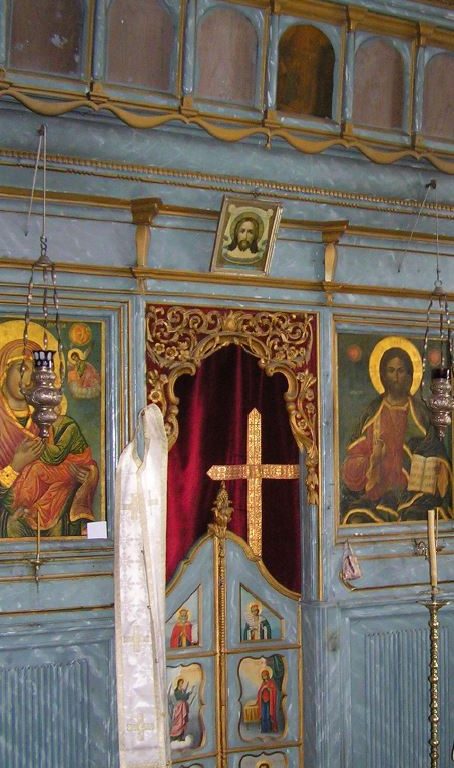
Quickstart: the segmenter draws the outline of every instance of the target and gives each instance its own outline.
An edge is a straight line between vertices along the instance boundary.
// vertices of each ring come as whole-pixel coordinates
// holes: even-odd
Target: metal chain
[[[19,385],[21,393],[24,394],[24,387],[23,382],[26,366],[26,358],[28,342],[28,334],[30,318],[30,313],[33,297],[34,275],[34,263],[32,266],[30,279],[28,285],[24,323],[23,344],[23,348],[22,361],[20,369],[20,381]]]
[[[55,309],[55,322],[59,360],[60,387],[63,383],[64,373],[64,366],[63,347],[60,328],[59,299],[57,291],[55,266],[52,262],[50,270],[53,289],[53,302]]]
[[[29,336],[29,329],[31,310],[33,303],[33,290],[35,286],[35,270],[38,266],[43,272],[43,283],[41,287],[43,292],[42,301],[43,331],[43,347],[47,352],[49,340],[48,336],[49,318],[49,292],[52,291],[52,301],[55,311],[55,322],[59,361],[60,387],[63,380],[64,371],[63,348],[61,337],[59,306],[59,300],[57,290],[55,265],[49,258],[47,252],[46,212],[47,176],[47,128],[44,123],[38,131],[39,139],[35,164],[30,202],[25,233],[28,234],[31,213],[33,202],[40,159],[42,151],[43,183],[42,231],[40,237],[40,256],[31,266],[31,275],[28,286],[24,323],[23,346],[23,358],[20,371],[20,386],[22,393],[24,389],[23,381],[26,367],[26,359]]]

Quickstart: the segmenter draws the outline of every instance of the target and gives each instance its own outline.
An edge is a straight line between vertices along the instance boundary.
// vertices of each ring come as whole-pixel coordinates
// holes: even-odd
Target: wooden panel
[[[366,694],[369,704],[366,713],[366,742],[368,746],[367,764],[372,768],[385,765],[390,761],[404,765],[413,752],[422,755],[427,754],[427,743],[429,736],[428,720],[425,714],[428,709],[428,688],[426,681],[428,666],[427,630],[423,629],[391,632],[378,632],[367,635],[365,641]],[[405,701],[419,703],[418,707],[405,706]],[[446,632],[442,632],[445,647],[446,645]],[[403,718],[407,721],[403,728]],[[420,764],[426,764],[424,758]]]
[[[168,91],[170,86],[170,75],[171,55],[174,45],[175,33],[170,15],[158,0],[115,0],[110,6],[108,18],[107,59],[107,81],[128,85],[142,86],[153,90]]]
[[[403,115],[404,83],[403,78],[403,62],[400,53],[389,43],[383,39],[376,39],[366,42],[358,49],[355,58],[353,108],[353,120],[354,124],[386,129],[402,129]]]
[[[34,0],[14,0],[12,4],[9,66],[16,69],[75,76],[81,73],[81,63],[82,33],[84,12],[82,0],[42,0],[38,3]]]
[[[352,691],[351,707],[353,751],[349,765],[363,764],[373,768],[396,765],[424,768],[430,763],[429,754],[429,641],[428,616],[419,607],[415,621],[415,612],[403,612],[401,616],[383,615],[353,622],[351,637]],[[452,745],[452,706],[449,680],[451,674],[449,649],[452,627],[451,618],[446,610],[440,613],[439,673],[440,681],[440,765],[447,766]]]
[[[168,588],[166,632],[167,642],[167,678],[172,760],[193,766],[221,754],[231,767],[256,768],[262,760],[271,768],[283,768],[283,755],[288,756],[284,764],[291,768],[302,764],[302,691],[300,602],[297,594],[284,589],[269,574],[261,561],[257,563],[249,547],[238,537],[227,532],[224,538],[219,515],[208,535],[197,542]],[[179,644],[176,640],[184,624],[189,642]],[[257,629],[254,633],[245,630],[253,626]],[[185,718],[181,717],[181,709],[185,708]]]
[[[244,105],[253,105],[255,97],[256,87],[258,47],[258,40],[255,28],[245,15],[233,8],[219,8],[207,13],[200,21],[197,36],[197,53],[198,79],[195,96],[216,101],[224,101]]]
[[[454,55],[442,53],[435,56],[428,62],[425,72],[423,118],[423,132],[427,135],[454,140]]]
[[[105,618],[94,612],[78,612],[66,617],[62,614],[46,615],[42,613],[32,621],[28,617],[3,618],[0,627],[0,764],[3,768],[101,768],[117,768],[117,750],[113,658],[113,617]]]
[[[88,665],[86,660],[80,659],[66,664],[49,664],[1,669],[0,674],[0,699],[2,703],[0,711],[0,764],[9,768],[28,768],[35,767],[55,768],[75,766],[76,754],[79,766],[89,766],[88,741]]]

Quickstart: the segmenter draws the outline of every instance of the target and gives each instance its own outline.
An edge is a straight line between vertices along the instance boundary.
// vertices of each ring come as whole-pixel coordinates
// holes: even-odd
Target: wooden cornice
[[[63,192],[46,191],[47,202],[63,206],[77,206],[91,210],[99,208],[115,210],[131,211],[131,224],[153,226],[160,215],[171,217],[216,221],[219,217],[219,211],[201,208],[164,204],[160,198],[138,198],[131,200],[120,198]],[[408,242],[410,232],[406,230],[355,225],[346,219],[323,220],[283,218],[280,223],[280,229],[289,229],[320,233],[322,243],[337,242],[344,236],[367,238],[374,240],[394,240],[400,242]],[[30,201],[30,189],[5,186],[0,186],[0,199]],[[412,241],[435,244],[437,238],[435,232],[416,232],[412,236]],[[439,242],[448,245],[454,245],[454,235],[447,235],[440,233],[438,237]],[[35,195],[35,199],[41,199],[42,194],[39,190]],[[431,208],[431,215],[436,218],[436,208]],[[393,203],[398,204],[398,199]]]
[[[62,274],[89,275],[97,278],[105,277],[124,280],[126,278],[135,279],[140,286],[148,280],[155,281],[161,286],[164,282],[179,283],[184,287],[185,294],[189,295],[188,284],[227,285],[239,285],[238,276],[225,273],[199,272],[141,267],[119,267],[104,265],[55,262],[56,272]],[[332,281],[308,281],[257,275],[246,275],[241,277],[242,286],[263,287],[270,289],[282,289],[286,291],[317,293],[326,293],[330,295],[356,295],[397,298],[401,303],[401,299],[416,299],[427,302],[432,294],[432,287],[427,290]],[[0,269],[29,271],[34,261],[27,259],[0,258]],[[65,285],[59,284],[59,293],[75,290],[75,285]],[[96,285],[82,288],[77,285],[77,290],[82,293],[90,289],[97,290]],[[454,300],[454,293],[447,292],[447,298],[450,303]],[[146,293],[155,294],[157,289],[150,288]],[[111,285],[109,292],[116,291]],[[276,304],[280,299],[276,297]],[[197,298],[198,293],[193,296]],[[140,293],[144,292],[141,288]]]

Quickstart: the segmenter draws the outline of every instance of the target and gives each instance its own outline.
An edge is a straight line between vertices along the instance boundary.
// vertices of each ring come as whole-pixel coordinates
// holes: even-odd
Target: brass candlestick
[[[430,649],[430,671],[428,680],[430,684],[430,713],[429,717],[430,727],[430,768],[438,768],[439,764],[439,656],[439,627],[438,612],[448,602],[436,599],[439,592],[438,586],[437,555],[438,527],[438,509],[430,509],[428,513],[428,544],[427,548],[428,552],[431,592],[431,600],[423,603],[429,609]]]
[[[37,527],[36,548],[35,557],[29,560],[30,564],[33,566],[35,574],[35,579],[37,586],[39,585],[40,573],[40,569],[41,565],[45,562],[45,559],[41,557],[41,527],[40,514],[38,509],[37,514]]]
[[[436,586],[431,588],[431,600],[423,603],[429,610],[430,648],[429,676],[428,678],[430,685],[430,713],[429,717],[430,727],[430,768],[438,768],[439,764],[439,693],[439,621],[438,614],[440,609],[447,604],[447,601],[437,599],[438,590]]]

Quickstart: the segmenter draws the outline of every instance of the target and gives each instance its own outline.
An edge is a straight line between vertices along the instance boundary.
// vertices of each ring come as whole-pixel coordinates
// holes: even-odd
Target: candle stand
[[[439,623],[438,612],[444,606],[448,604],[449,601],[439,600],[437,596],[439,591],[437,587],[432,587],[430,600],[422,603],[428,608],[429,612],[430,644],[429,680],[430,686],[430,713],[429,717],[430,727],[430,768],[439,768],[439,724],[440,720],[439,713]]]

